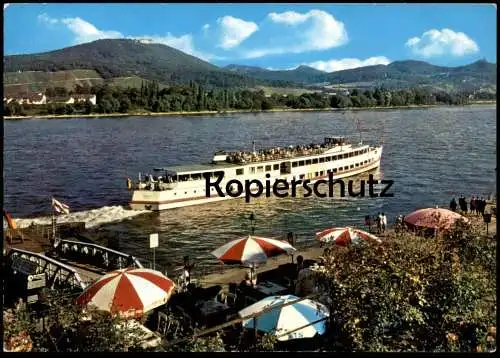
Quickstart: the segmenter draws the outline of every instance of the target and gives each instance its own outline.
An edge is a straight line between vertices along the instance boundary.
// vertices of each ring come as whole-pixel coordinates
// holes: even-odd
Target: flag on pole
[[[59,213],[62,213],[69,214],[69,210],[70,208],[68,205],[64,204],[53,198],[52,199],[52,205],[55,211]]]

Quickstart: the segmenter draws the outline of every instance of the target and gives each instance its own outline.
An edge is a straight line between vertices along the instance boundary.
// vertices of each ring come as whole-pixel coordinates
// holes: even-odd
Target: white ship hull
[[[328,180],[329,172],[332,172],[334,180],[355,176],[379,167],[382,153],[383,147],[375,147],[361,146],[352,149],[350,145],[343,148],[336,148],[322,154],[303,157],[261,162],[255,162],[234,166],[226,166],[219,164],[211,171],[224,171],[224,179],[218,184],[225,196],[221,196],[211,187],[210,197],[206,196],[206,179],[180,181],[172,184],[169,189],[158,191],[140,189],[134,190],[130,204],[132,210],[148,210],[157,211],[233,199],[243,198],[247,195],[243,192],[239,197],[232,197],[226,194],[226,183],[233,179],[239,180],[244,185],[245,180],[258,180],[264,185],[268,179],[271,184],[271,195],[273,195],[272,186],[276,179],[283,179],[290,183],[294,180],[302,180],[309,179],[311,188],[312,184],[321,179]],[[291,167],[288,174],[281,174],[279,169],[274,168],[284,162],[296,162],[297,166]],[[341,156],[353,151],[366,151],[366,153],[346,158],[326,161],[326,157]],[[317,164],[299,165],[299,161],[303,163],[316,160]],[[237,169],[241,172],[243,168],[245,175],[237,175]],[[216,181],[216,176],[210,179],[211,184]],[[270,174],[270,178],[266,178],[266,174]],[[261,195],[265,195],[265,189]]]

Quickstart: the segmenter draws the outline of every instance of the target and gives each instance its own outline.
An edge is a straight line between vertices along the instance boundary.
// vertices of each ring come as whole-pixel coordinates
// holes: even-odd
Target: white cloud
[[[259,29],[257,24],[253,22],[246,21],[241,19],[230,16],[224,16],[216,21],[220,24],[221,36],[219,47],[221,47],[224,49],[229,49],[233,48],[237,46],[247,38]]]
[[[194,42],[191,34],[187,34],[177,37],[171,34],[172,33],[168,33],[164,36],[142,36],[128,37],[132,39],[145,40],[150,40],[151,43],[156,43],[166,45],[177,49],[188,54],[195,56],[204,60],[208,60],[215,57],[214,55],[204,53],[200,52],[195,49]]]
[[[209,29],[210,28],[210,24],[206,24],[203,26],[203,30],[205,30],[205,31]]]
[[[268,18],[273,22],[277,24],[286,24],[296,29],[287,29],[287,38],[278,42],[286,44],[281,46],[272,46],[265,48],[249,50],[242,56],[245,58],[257,58],[269,55],[291,53],[301,53],[311,51],[315,51],[326,50],[346,44],[348,40],[347,32],[343,23],[337,20],[329,13],[321,10],[314,9],[302,14],[292,11],[288,11],[281,13],[272,13],[268,14]]]
[[[59,20],[54,18],[52,18],[45,13],[41,13],[43,14],[38,15],[37,20],[38,18],[38,21],[49,25],[53,25],[59,22]]]
[[[412,37],[406,42],[405,46],[411,49],[414,54],[424,57],[429,57],[445,55],[462,56],[469,54],[477,53],[479,50],[478,44],[463,32],[457,32],[446,28],[441,30],[432,29],[423,33],[421,37]]]
[[[100,39],[122,38],[123,36],[120,32],[116,31],[105,31],[97,29],[94,25],[78,17],[74,18],[65,18],[60,21],[67,26],[67,27],[75,36],[74,42],[78,44],[83,43],[94,41]]]
[[[334,59],[326,61],[317,61],[304,64],[322,71],[331,72],[361,67],[377,65],[388,65],[391,61],[384,56],[375,56],[363,60],[355,58]]]
[[[301,23],[307,20],[309,16],[306,14],[302,14],[292,11],[285,11],[287,12],[279,13],[275,13],[275,12],[268,14],[268,17],[274,22],[279,23],[283,23],[293,25],[300,23]]]

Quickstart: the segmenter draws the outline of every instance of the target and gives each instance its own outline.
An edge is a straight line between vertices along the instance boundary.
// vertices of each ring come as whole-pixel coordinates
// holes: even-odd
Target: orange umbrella
[[[405,222],[413,227],[434,229],[445,230],[449,230],[454,225],[457,220],[463,220],[468,223],[468,219],[461,215],[457,213],[447,209],[437,208],[427,208],[418,210],[412,213],[405,217]]]

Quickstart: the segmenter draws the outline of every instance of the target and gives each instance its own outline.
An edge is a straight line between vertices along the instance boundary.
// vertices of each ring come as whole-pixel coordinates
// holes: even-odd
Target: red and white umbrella
[[[450,210],[436,207],[437,208],[428,208],[417,210],[405,217],[405,222],[409,225],[413,227],[436,229],[448,230],[452,228],[456,221],[461,220],[468,222],[468,219],[461,215],[457,213]]]
[[[355,244],[361,240],[378,243],[382,243],[382,241],[376,236],[362,230],[350,227],[337,227],[324,230],[320,232],[316,233],[316,239],[322,242],[328,243],[333,242],[337,245],[343,246],[347,246],[351,244]]]
[[[127,268],[114,271],[105,275],[85,290],[76,300],[77,304],[93,306],[100,310],[111,312],[113,314],[118,314],[123,317],[140,317],[144,313],[164,304],[168,301],[175,286],[174,282],[160,272],[148,269]]]
[[[267,258],[295,251],[297,250],[287,242],[279,240],[254,236],[249,236],[247,237],[233,240],[212,251],[211,254],[213,255],[226,264],[234,264],[253,265],[267,262]]]

